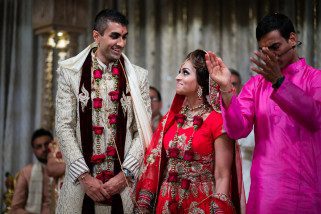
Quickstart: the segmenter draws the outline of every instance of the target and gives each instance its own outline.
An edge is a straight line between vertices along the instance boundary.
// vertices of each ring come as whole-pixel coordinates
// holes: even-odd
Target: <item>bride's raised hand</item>
[[[225,89],[223,88],[228,88],[231,83],[230,82],[231,74],[229,70],[224,63],[221,58],[217,57],[213,52],[208,51],[206,55],[205,54],[206,63],[210,76],[213,80],[219,84],[220,88]]]

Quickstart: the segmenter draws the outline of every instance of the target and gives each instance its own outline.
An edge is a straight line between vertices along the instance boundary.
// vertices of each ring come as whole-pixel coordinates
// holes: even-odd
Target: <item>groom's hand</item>
[[[108,194],[113,195],[117,194],[123,191],[127,185],[127,184],[131,186],[132,183],[126,177],[123,172],[121,172],[119,173],[108,181],[102,185],[102,188],[108,192]]]
[[[110,198],[110,194],[104,189],[102,187],[102,182],[99,180],[93,177],[88,173],[84,173],[86,174],[81,175],[79,181],[84,190],[85,193],[95,202],[100,202],[105,201],[105,200]]]

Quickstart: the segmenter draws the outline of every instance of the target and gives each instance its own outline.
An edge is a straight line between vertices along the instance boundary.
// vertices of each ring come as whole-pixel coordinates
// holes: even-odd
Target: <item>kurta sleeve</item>
[[[280,87],[280,88],[274,90],[271,95],[271,99],[277,103],[281,109],[297,122],[301,124],[305,127],[311,131],[316,131],[320,130],[321,126],[321,75],[315,75],[311,80],[307,91],[304,91],[300,88],[291,82],[286,78]],[[315,70],[319,73],[320,71]]]
[[[245,138],[251,131],[253,126],[254,120],[254,92],[256,83],[256,78],[252,77],[244,86],[239,96],[233,95],[230,105],[226,108],[221,98],[221,106],[224,123],[224,128],[229,136],[234,139]]]
[[[16,185],[14,191],[13,199],[12,200],[11,213],[22,214],[26,214],[28,213],[25,209],[28,197],[28,179],[30,179],[31,171],[31,166],[28,170],[28,166],[24,168],[19,172],[19,173]],[[26,173],[29,169],[30,173]]]

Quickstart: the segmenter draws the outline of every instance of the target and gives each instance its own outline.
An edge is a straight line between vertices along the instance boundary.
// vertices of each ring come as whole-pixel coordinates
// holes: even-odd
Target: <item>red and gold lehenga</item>
[[[213,110],[208,115],[198,130],[194,131],[193,125],[189,128],[177,128],[177,122],[174,116],[181,112],[184,99],[183,96],[176,95],[169,112],[163,118],[153,137],[152,141],[145,156],[145,163],[142,174],[137,184],[135,197],[137,206],[136,210],[138,213],[140,209],[148,209],[155,213],[231,213],[240,213],[244,206],[241,199],[242,192],[242,181],[235,176],[241,169],[234,164],[232,168],[232,174],[230,187],[231,191],[229,196],[215,192],[215,179],[214,175],[215,163],[215,155],[214,140],[223,134],[223,123],[221,114]],[[172,170],[173,156],[175,161],[174,171]],[[190,145],[188,139],[192,139]],[[192,150],[192,154],[187,152]],[[235,162],[239,161],[238,157]]]

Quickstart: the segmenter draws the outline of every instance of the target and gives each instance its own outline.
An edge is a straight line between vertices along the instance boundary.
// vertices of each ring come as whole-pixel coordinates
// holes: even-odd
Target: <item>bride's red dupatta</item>
[[[163,151],[163,138],[165,134],[171,126],[175,121],[175,115],[180,112],[182,106],[185,98],[185,96],[178,95],[176,94],[173,101],[169,111],[164,115],[152,137],[151,143],[147,149],[144,159],[144,164],[142,172],[139,180],[136,185],[136,189],[135,198],[137,205],[145,207],[149,209],[151,208],[154,209],[156,204],[156,200],[162,174],[167,161],[165,155],[165,151]],[[149,200],[151,207],[146,207]]]

